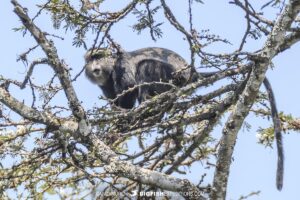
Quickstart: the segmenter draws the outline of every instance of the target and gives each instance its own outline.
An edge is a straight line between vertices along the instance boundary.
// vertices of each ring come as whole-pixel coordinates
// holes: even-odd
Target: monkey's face
[[[103,57],[105,58],[93,59],[91,60],[86,63],[86,67],[85,72],[88,78],[94,83],[98,85],[103,86],[108,80],[110,78],[114,67],[115,59],[111,57]]]

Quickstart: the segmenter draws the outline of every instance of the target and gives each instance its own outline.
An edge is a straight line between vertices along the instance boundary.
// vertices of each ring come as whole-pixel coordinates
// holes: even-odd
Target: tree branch
[[[171,176],[162,173],[149,170],[138,167],[133,165],[127,161],[120,160],[116,154],[107,146],[94,134],[90,134],[87,140],[91,152],[93,152],[98,159],[107,164],[104,168],[108,173],[114,174],[128,178],[139,182],[145,184],[161,188],[169,191],[182,192],[183,196],[185,196],[190,199],[198,199],[200,193],[197,187],[190,183],[188,180],[184,179],[175,178]],[[25,118],[37,123],[41,123],[45,125],[51,126],[63,132],[68,132],[75,136],[79,125],[77,122],[70,120],[66,120],[55,117],[48,113],[44,113],[36,110],[25,105],[14,98],[4,89],[0,87],[0,102],[1,102]]]
[[[220,147],[218,153],[218,157],[211,196],[211,200],[225,199],[228,179],[230,164],[231,164],[232,156],[238,133],[241,127],[243,122],[255,100],[259,89],[263,81],[270,62],[274,56],[276,56],[279,49],[285,41],[285,37],[286,33],[299,12],[300,8],[300,0],[291,0],[289,4],[287,4],[283,12],[278,19],[275,24],[261,52],[258,53],[256,58],[252,59],[255,65],[250,75],[247,85],[230,116],[229,117],[223,131],[223,135],[221,139]]]
[[[14,6],[14,11],[18,16],[23,24],[30,32],[36,41],[41,47],[47,56],[50,65],[57,74],[61,84],[63,88],[72,110],[73,114],[77,119],[79,121],[85,120],[86,116],[84,110],[80,104],[70,80],[70,76],[68,70],[61,60],[60,60],[53,42],[48,40],[45,35],[32,21],[29,17],[24,9],[16,0],[11,1]]]

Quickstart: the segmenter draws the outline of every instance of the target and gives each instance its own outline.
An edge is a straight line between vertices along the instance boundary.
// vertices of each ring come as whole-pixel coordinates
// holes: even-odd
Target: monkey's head
[[[85,69],[86,76],[90,79],[90,81],[98,85],[103,86],[107,81],[110,77],[114,68],[115,63],[117,59],[113,52],[108,49],[104,48],[95,48],[97,49],[92,49],[88,50],[84,57],[86,62]]]

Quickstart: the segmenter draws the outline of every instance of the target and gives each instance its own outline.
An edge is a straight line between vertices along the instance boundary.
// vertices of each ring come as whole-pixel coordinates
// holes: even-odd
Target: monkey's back
[[[173,66],[175,72],[180,72],[183,77],[189,78],[191,73],[191,69],[186,61],[180,55],[175,52],[168,49],[156,47],[150,47],[148,48],[143,48],[135,51],[129,52],[128,53],[129,56],[131,61],[135,66],[139,63],[144,60],[154,60],[162,62],[170,65]]]

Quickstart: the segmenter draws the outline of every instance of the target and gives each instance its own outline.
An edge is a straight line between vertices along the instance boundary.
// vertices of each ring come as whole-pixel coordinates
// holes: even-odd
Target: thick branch
[[[231,164],[232,156],[238,133],[246,116],[248,115],[250,109],[254,102],[259,89],[265,77],[265,74],[269,65],[270,60],[277,54],[279,49],[283,44],[285,40],[285,36],[293,21],[299,12],[300,8],[300,0],[291,0],[289,4],[285,8],[283,12],[275,24],[261,52],[258,53],[257,58],[253,59],[255,65],[245,89],[230,116],[223,130],[223,135],[221,139],[221,143],[218,154],[218,159],[213,184],[213,189],[211,195],[211,199],[216,200],[225,199],[230,165]]]
[[[74,116],[80,121],[85,119],[85,114],[84,110],[80,104],[70,80],[70,76],[68,70],[61,60],[60,60],[55,47],[52,42],[47,39],[45,35],[32,21],[29,17],[24,9],[16,0],[12,0],[11,3],[15,6],[14,11],[18,16],[22,22],[24,26],[28,29],[35,39],[36,41],[41,47],[47,56],[50,65],[57,74],[61,84],[64,89],[66,96],[68,100]]]
[[[57,120],[50,114],[44,112],[40,112],[29,107],[25,105],[21,102],[16,99],[9,94],[4,88],[0,87],[0,102],[2,103],[20,115],[27,119],[35,122],[44,124],[46,125],[59,127],[59,120]]]
[[[120,160],[113,151],[112,151],[101,141],[94,135],[91,136],[91,141],[94,141],[94,146],[93,150],[96,156],[104,162],[109,164],[103,168],[109,173],[116,174],[119,176],[123,176],[132,180],[138,181],[138,182],[152,186],[161,188],[170,191],[178,192],[182,192],[187,199],[205,199],[198,194],[200,194],[198,188],[192,184],[187,180],[185,180],[166,175],[159,172],[153,171],[136,166],[133,165],[129,162]]]

